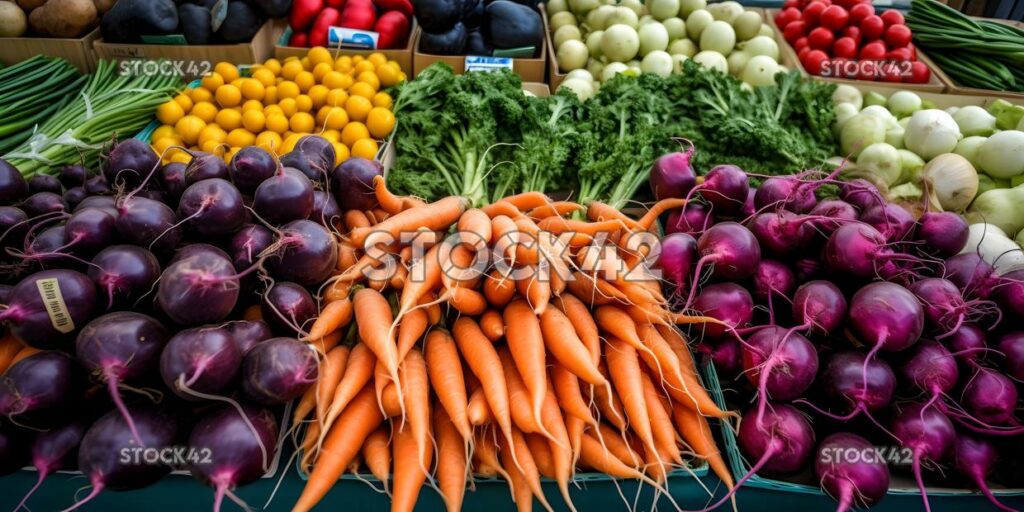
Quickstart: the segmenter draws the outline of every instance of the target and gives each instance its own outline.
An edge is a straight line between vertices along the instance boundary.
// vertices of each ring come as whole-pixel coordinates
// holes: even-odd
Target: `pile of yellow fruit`
[[[187,153],[172,149],[177,146],[220,155],[228,162],[240,148],[256,145],[279,155],[290,151],[301,136],[313,133],[320,134],[335,145],[338,164],[351,156],[373,159],[378,152],[379,142],[390,135],[395,125],[391,96],[382,90],[406,80],[406,76],[396,61],[389,61],[381,52],[366,56],[334,56],[324,47],[314,47],[302,58],[290,57],[282,61],[271,59],[251,67],[249,76],[242,76],[236,66],[227,62],[216,63],[212,72],[202,77],[200,86],[187,89],[157,109],[156,117],[163,124],[155,130],[151,138],[153,148],[166,162],[175,161],[186,163],[192,158]]]

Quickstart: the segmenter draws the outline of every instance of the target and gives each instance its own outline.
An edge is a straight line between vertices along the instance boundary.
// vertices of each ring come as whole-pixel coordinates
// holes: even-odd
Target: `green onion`
[[[21,144],[32,135],[31,127],[48,119],[85,85],[87,78],[81,74],[66,60],[37,56],[0,71],[0,153],[9,151]]]

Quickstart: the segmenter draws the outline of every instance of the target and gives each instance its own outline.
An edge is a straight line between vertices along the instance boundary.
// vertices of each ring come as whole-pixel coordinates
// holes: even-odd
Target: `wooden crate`
[[[982,95],[1010,99],[1024,100],[1024,92],[1000,91],[961,86],[957,83],[937,65],[933,67],[933,72],[946,86],[946,90],[951,93],[965,95]],[[1021,28],[1024,28],[1024,22],[1010,20],[991,18],[978,18],[976,19],[1002,23]]]
[[[94,42],[100,38],[100,30],[96,28],[80,38],[69,39],[65,38],[31,37],[0,38],[0,64],[11,65],[26,60],[37,55],[42,55],[61,58],[65,59],[84,73],[90,73],[96,69],[97,57],[93,48]]]
[[[375,52],[384,54],[388,59],[396,61],[404,72],[411,76],[413,71],[413,60],[414,46],[418,40],[420,29],[418,25],[414,20],[406,46],[400,49],[379,49],[367,50],[347,48],[328,48],[336,57],[346,55],[352,56],[356,55],[367,56]],[[275,37],[276,43],[274,50],[274,57],[280,60],[293,56],[304,57],[310,48],[287,46],[292,32],[286,20],[278,20],[277,25],[277,33],[281,35]]]

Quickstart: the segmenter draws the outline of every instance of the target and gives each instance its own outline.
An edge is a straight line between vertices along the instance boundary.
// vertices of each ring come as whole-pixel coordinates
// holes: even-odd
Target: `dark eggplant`
[[[179,21],[177,8],[172,0],[120,0],[102,17],[100,27],[103,38],[106,42],[121,43],[134,43],[141,42],[141,35],[159,35],[170,34],[176,31]]]
[[[485,40],[482,33],[478,30],[472,30],[468,33],[466,47],[466,53],[470,55],[489,56],[493,54],[493,49]]]
[[[218,30],[218,34],[225,42],[234,43],[250,42],[258,30],[262,27],[263,18],[246,3],[242,1],[233,1],[228,4],[227,13],[224,21]]]
[[[539,49],[544,38],[543,27],[541,16],[535,9],[507,0],[497,0],[487,5],[485,10],[486,14],[483,26],[486,38],[494,48],[506,49],[532,46]]]
[[[414,0],[413,4],[417,20],[425,34],[429,33],[436,34],[445,33],[452,29],[460,20],[463,14],[463,7],[465,0]]]
[[[466,7],[463,12],[462,22],[472,31],[480,28],[483,22],[485,10],[487,2],[483,0],[466,0]]]
[[[420,51],[428,54],[445,55],[459,55],[464,53],[467,40],[467,31],[465,25],[461,22],[457,22],[451,30],[439,34],[429,33],[425,31],[421,33],[420,40]]]
[[[278,18],[285,17],[291,10],[292,4],[292,0],[253,0],[251,3],[268,18]]]
[[[208,44],[213,34],[211,24],[211,14],[208,9],[199,5],[186,3],[179,6],[178,11],[181,27],[181,31],[189,45],[201,45]]]

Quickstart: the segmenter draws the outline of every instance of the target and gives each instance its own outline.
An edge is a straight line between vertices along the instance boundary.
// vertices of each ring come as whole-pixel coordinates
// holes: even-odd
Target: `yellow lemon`
[[[293,80],[299,73],[303,71],[303,66],[301,62],[296,60],[286,61],[282,67],[280,75],[287,80]]]
[[[278,104],[282,112],[286,117],[290,117],[295,114],[298,110],[295,98],[286,98],[281,100]]]
[[[323,62],[315,65],[313,69],[312,73],[317,83],[321,83],[325,75],[328,73],[334,72],[332,63]]]
[[[248,100],[242,104],[241,109],[243,113],[250,110],[256,110],[260,111],[264,108],[264,104],[258,100]]]
[[[151,140],[155,141],[165,137],[177,137],[176,133],[174,130],[174,126],[165,124],[155,129],[151,136]]]
[[[349,117],[347,113],[343,108],[337,107],[323,107],[329,109],[322,123],[322,125],[329,129],[340,130],[344,128],[349,122]]]
[[[317,83],[312,73],[308,71],[301,71],[294,79],[295,83],[297,84],[301,92],[305,93],[314,85]]]
[[[191,115],[197,116],[205,122],[209,123],[214,121],[219,109],[212,103],[205,101],[200,101],[195,104],[191,112]]]
[[[372,71],[365,71],[358,74],[356,80],[357,82],[361,82],[369,84],[373,89],[375,94],[380,88],[381,82],[377,75]]]
[[[313,100],[307,95],[303,94],[295,98],[296,107],[299,112],[311,112],[313,108]]]
[[[250,100],[263,100],[265,93],[265,87],[263,83],[256,79],[252,78],[247,78],[242,80],[240,89],[243,97]]]
[[[307,56],[310,62],[314,65],[322,63],[333,63],[333,58],[329,50],[321,46],[317,46],[312,48],[307,52]]]
[[[276,82],[276,77],[273,72],[268,69],[264,68],[253,70],[252,74],[252,78],[258,81],[265,87],[273,86]]]
[[[384,108],[391,109],[393,105],[393,101],[390,95],[385,92],[380,92],[375,94],[372,100],[373,105],[376,107],[380,107]]]
[[[212,93],[225,83],[225,80],[223,76],[216,72],[206,74],[201,80],[201,86]]]
[[[357,141],[353,146],[351,150],[352,157],[353,156],[364,158],[371,160],[375,158],[378,150],[378,146],[376,140],[365,138]]]
[[[306,112],[299,112],[290,117],[289,124],[292,131],[302,133],[311,133],[315,126],[315,121],[312,115]]]
[[[382,107],[374,107],[369,113],[367,117],[366,124],[369,131],[372,136],[377,139],[383,139],[390,135],[395,125],[395,118],[392,112]]]
[[[169,100],[158,107],[156,111],[156,117],[162,124],[172,125],[176,123],[185,115],[185,111],[179,102],[175,100]]]
[[[348,159],[350,157],[350,153],[348,147],[343,144],[337,142],[333,142],[332,144],[335,150],[336,157],[335,162],[335,166],[336,166]]]
[[[355,55],[352,57],[352,61],[353,65],[356,65],[361,62],[365,60],[365,58],[361,55]]]
[[[326,98],[325,104],[329,106],[343,106],[349,97],[349,94],[345,90],[339,89],[332,89],[328,94]]]
[[[379,66],[387,63],[387,57],[383,54],[379,52],[374,52],[367,57],[367,61],[371,62],[375,66]]]
[[[237,128],[230,131],[227,136],[225,142],[232,147],[244,147],[252,145],[255,139],[255,135],[248,131],[242,128]]]
[[[326,103],[326,99],[330,89],[323,85],[317,84],[310,88],[307,94],[313,102],[313,108],[320,108]]]
[[[241,112],[231,109],[223,109],[216,114],[215,123],[225,130],[230,131],[239,128],[241,125]]]
[[[200,132],[206,127],[206,123],[201,119],[192,115],[187,115],[179,119],[175,125],[175,130],[185,144],[191,145],[197,142]]]
[[[213,96],[212,92],[204,87],[196,87],[198,88],[189,89],[188,93],[194,104],[199,102],[204,101],[208,102],[212,100]]]
[[[304,56],[300,59],[300,63],[302,64],[304,70],[308,70],[307,71],[312,69],[312,65],[310,61],[309,60],[308,56]]]
[[[280,74],[282,66],[280,62],[276,58],[272,58],[267,60],[263,63],[263,67],[269,70],[275,75]]]
[[[222,76],[225,81],[230,82],[239,78],[240,76],[238,69],[235,65],[227,62],[219,62],[214,67],[214,71]]]
[[[277,85],[277,94],[279,103],[283,98],[296,98],[301,92],[299,86],[295,82],[289,81],[283,81]]]
[[[356,121],[364,121],[373,107],[369,99],[362,96],[350,96],[345,104],[345,109],[350,119]]]
[[[277,85],[272,85],[265,88],[265,93],[263,103],[266,104],[273,104],[277,103],[278,99]]]
[[[267,130],[280,134],[285,133],[289,128],[289,120],[284,114],[278,113],[275,113],[267,115],[265,124]]]
[[[272,131],[265,131],[257,135],[254,144],[268,151],[273,152],[277,151],[281,147],[283,140],[280,134]]]
[[[369,133],[365,125],[360,122],[350,122],[342,129],[341,136],[342,142],[347,146],[351,147],[359,140],[369,138]]]
[[[389,64],[384,64],[376,68],[376,74],[379,81],[379,86],[386,87],[392,86],[398,83],[399,70]]]
[[[215,94],[215,97],[219,105],[223,107],[233,107],[239,105],[241,101],[241,92],[236,86],[228,84],[218,88]]]
[[[264,131],[266,119],[261,110],[249,110],[251,111],[244,112],[242,116],[242,126],[247,130],[253,133],[258,133]]]
[[[362,96],[368,100],[373,98],[377,91],[369,84],[365,82],[356,82],[348,89],[348,93],[353,96]]]
[[[335,60],[334,70],[343,73],[347,73],[351,71],[353,67],[352,60],[350,56],[342,56]]]

